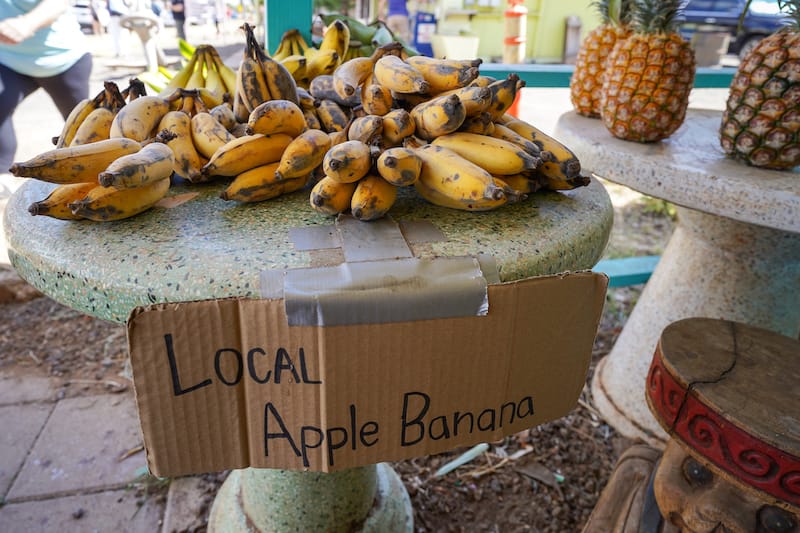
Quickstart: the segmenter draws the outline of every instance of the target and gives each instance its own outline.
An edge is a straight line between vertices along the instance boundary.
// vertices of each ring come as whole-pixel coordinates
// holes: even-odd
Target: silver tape
[[[483,315],[488,314],[488,298],[487,283],[476,258],[407,259],[345,263],[335,267],[328,267],[290,270],[285,273],[284,294],[287,316],[290,325],[307,325],[326,326],[381,323]]]

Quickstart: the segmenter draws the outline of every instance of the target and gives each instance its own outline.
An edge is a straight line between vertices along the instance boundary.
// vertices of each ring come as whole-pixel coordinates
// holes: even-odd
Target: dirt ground
[[[394,467],[403,480],[412,500],[416,532],[580,532],[609,476],[617,457],[631,443],[617,434],[595,411],[588,385],[597,361],[608,353],[641,292],[641,285],[609,290],[585,387],[577,406],[568,416],[489,444],[489,449],[468,463],[439,478],[434,472],[467,449],[395,463]],[[22,375],[51,376],[61,382],[60,394],[65,398],[89,393],[126,390],[132,386],[126,365],[126,338],[123,326],[88,317],[37,293],[11,271],[0,266],[0,372]],[[605,257],[618,257],[661,253],[674,226],[666,205],[619,187],[606,183],[615,205],[615,226]],[[225,473],[205,476],[209,504]],[[194,531],[205,531],[206,515],[198,516]]]

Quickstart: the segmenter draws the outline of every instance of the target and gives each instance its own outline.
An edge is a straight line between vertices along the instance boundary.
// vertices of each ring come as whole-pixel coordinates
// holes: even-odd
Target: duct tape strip
[[[482,315],[488,313],[488,284],[500,282],[495,260],[490,256],[418,259],[414,258],[407,242],[434,242],[446,239],[436,226],[426,221],[415,221],[399,224],[389,217],[366,224],[347,215],[340,215],[334,225],[290,229],[290,238],[297,250],[313,250],[342,247],[345,263],[335,266],[266,271],[261,272],[261,297],[273,299],[284,299],[289,324],[325,326],[393,322]]]
[[[346,263],[333,267],[288,270],[284,275],[284,295],[289,325],[308,325],[327,326],[381,323],[483,315],[488,314],[488,298],[487,283],[477,259],[465,257],[453,258],[421,259],[411,258],[405,259]]]

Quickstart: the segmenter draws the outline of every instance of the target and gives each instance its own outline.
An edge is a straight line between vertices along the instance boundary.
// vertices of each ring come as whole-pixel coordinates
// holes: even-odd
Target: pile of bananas
[[[58,185],[49,197],[30,206],[30,213],[66,219],[116,220],[140,213],[164,198],[175,176],[191,183],[224,182],[220,197],[227,201],[258,202],[310,187],[310,206],[326,216],[348,211],[364,222],[385,216],[396,200],[399,187],[413,187],[422,198],[436,205],[468,211],[484,211],[521,200],[538,189],[565,190],[589,184],[575,155],[565,146],[532,125],[507,113],[524,84],[515,73],[498,80],[479,74],[480,60],[458,61],[409,55],[403,44],[395,41],[376,47],[371,55],[341,61],[339,51],[350,41],[347,25],[337,19],[331,25],[316,53],[336,59],[334,68],[327,65],[311,77],[300,77],[259,47],[251,26],[244,24],[245,42],[244,55],[236,71],[225,65],[212,45],[195,47],[189,61],[155,95],[147,95],[142,81],[134,79],[124,91],[108,81],[100,94],[79,104],[69,116],[53,149],[11,167],[11,174],[49,181]]]

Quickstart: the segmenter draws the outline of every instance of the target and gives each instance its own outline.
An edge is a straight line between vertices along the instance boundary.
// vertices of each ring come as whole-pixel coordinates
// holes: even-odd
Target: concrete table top
[[[800,330],[800,213],[800,172],[758,169],[726,156],[718,143],[721,111],[689,108],[684,124],[669,139],[645,145],[613,138],[600,120],[584,118],[571,111],[560,116],[554,134],[574,150],[586,168],[609,180],[676,204],[678,223],[661,258],[610,353],[597,365],[592,384],[593,399],[602,416],[623,435],[661,447],[667,437],[646,406],[644,386],[653,350],[663,329],[677,320],[693,317],[719,318],[755,326],[796,338]]]
[[[798,233],[800,227],[800,168],[793,171],[776,171],[752,167],[726,156],[719,144],[718,135],[721,119],[721,111],[702,109],[689,109],[683,125],[669,138],[660,142],[645,144],[621,140],[612,136],[600,120],[583,117],[573,111],[562,114],[556,125],[557,137],[576,152],[585,168],[611,181],[625,185],[644,194],[664,199],[681,206],[753,224]]]
[[[27,214],[27,206],[45,197],[54,186],[32,179],[17,190],[8,203],[4,220],[11,262],[20,275],[45,294],[66,305],[103,319],[124,323],[130,311],[138,305],[230,297],[258,297],[260,271],[314,266],[314,253],[295,250],[289,238],[289,228],[332,224],[334,220],[310,209],[307,190],[257,204],[240,205],[218,199],[223,182],[201,186],[173,186],[169,195],[199,193],[195,198],[171,208],[156,207],[136,217],[117,222],[65,221]],[[412,190],[402,191],[390,214],[397,221],[431,221],[442,231],[447,241],[410,245],[417,258],[487,254],[495,258],[502,281],[592,268],[602,254],[610,232],[613,213],[608,193],[596,179],[589,187],[564,192],[537,193],[520,203],[481,213],[469,213],[433,206],[416,196]]]

